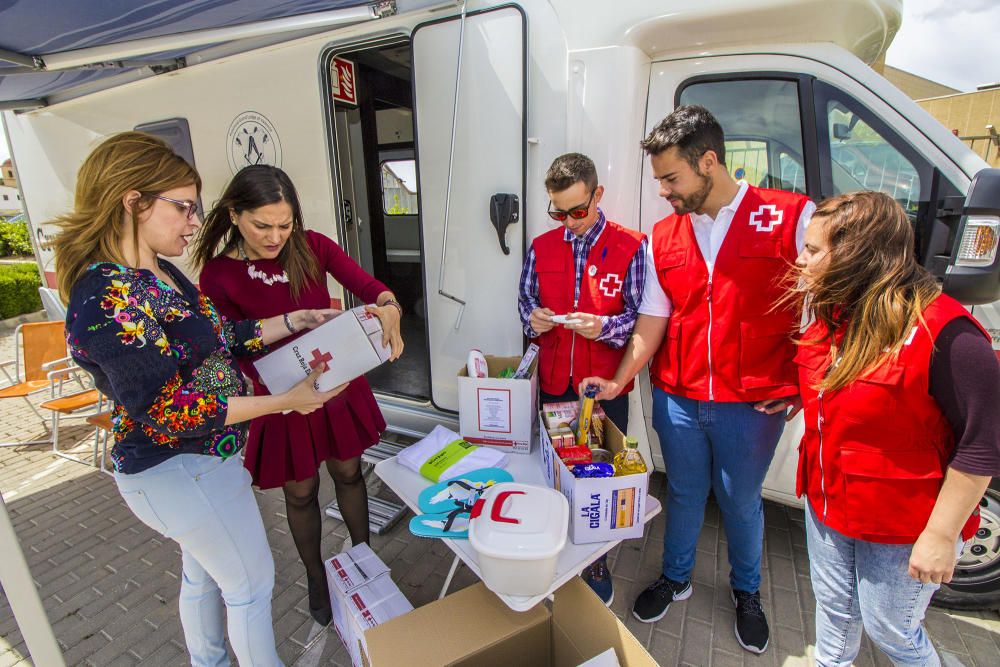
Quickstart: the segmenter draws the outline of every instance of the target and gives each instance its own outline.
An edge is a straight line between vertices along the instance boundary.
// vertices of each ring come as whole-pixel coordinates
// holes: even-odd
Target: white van
[[[185,0],[167,15],[124,15],[96,0],[80,3],[79,29],[37,40],[38,49],[0,54],[16,72],[0,67],[3,117],[43,270],[51,281],[50,230],[43,223],[71,206],[76,169],[97,140],[111,133],[136,128],[160,134],[197,167],[204,179],[203,203],[209,206],[237,169],[258,162],[274,163],[287,170],[299,189],[307,225],[335,238],[362,266],[393,288],[404,307],[405,356],[369,378],[393,432],[417,437],[439,423],[457,426],[457,372],[473,346],[495,355],[519,355],[525,344],[516,311],[518,277],[527,243],[550,227],[542,176],[554,156],[577,150],[593,157],[607,193],[601,206],[617,222],[647,232],[667,211],[637,142],[678,104],[699,103],[714,111],[726,132],[729,170],[756,185],[800,191],[817,200],[841,192],[867,188],[885,191],[902,203],[914,221],[920,260],[943,279],[946,291],[975,309],[1000,297],[1000,264],[996,259],[1000,204],[1000,176],[941,125],[867,66],[885,52],[900,22],[901,0],[615,0],[431,0],[286,2],[265,12],[252,3]],[[988,605],[1000,602],[1000,493],[995,486],[983,499],[983,529],[964,555],[954,584],[940,595],[951,604]],[[788,427],[766,482],[766,497],[797,505],[792,488],[801,421]],[[631,397],[632,422],[657,468],[663,465],[650,417],[649,381],[645,374]],[[44,33],[46,2],[37,2],[30,31]],[[985,305],[984,326],[1000,328],[996,307]]]

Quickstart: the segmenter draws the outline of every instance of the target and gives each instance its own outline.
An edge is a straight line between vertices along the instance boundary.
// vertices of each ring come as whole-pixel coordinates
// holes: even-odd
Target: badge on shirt
[[[588,268],[588,273],[591,277],[595,276],[597,272],[597,268],[596,265],[590,265],[589,270]]]
[[[610,298],[613,298],[622,292],[623,286],[623,282],[618,274],[611,274],[609,273],[600,281],[599,286],[604,295]]]
[[[782,224],[783,211],[777,209],[776,205],[770,204],[763,204],[755,211],[750,214],[750,224],[755,227],[758,232],[770,232],[778,225]]]

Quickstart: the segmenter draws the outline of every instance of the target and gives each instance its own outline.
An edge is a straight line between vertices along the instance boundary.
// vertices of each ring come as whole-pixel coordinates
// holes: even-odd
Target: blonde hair
[[[138,215],[148,209],[155,201],[151,195],[194,184],[200,194],[201,180],[196,170],[159,138],[140,132],[123,132],[105,139],[85,159],[77,175],[73,211],[50,221],[61,229],[53,242],[59,294],[63,301],[68,302],[72,288],[91,264],[98,262],[126,263],[121,247],[126,224],[130,224],[137,245]],[[123,198],[130,190],[142,193],[130,213],[125,208]]]
[[[898,353],[916,323],[926,326],[921,313],[942,291],[935,278],[918,263],[915,254],[915,238],[911,222],[897,201],[880,192],[859,192],[840,195],[826,200],[819,205],[810,224],[822,221],[830,248],[827,266],[811,278],[809,286],[802,284],[793,292],[808,316],[823,325],[823,336],[799,342],[803,345],[814,345],[826,340],[830,341],[832,359],[840,359],[816,388],[831,391],[839,389],[890,360]],[[838,343],[834,333],[846,325],[843,337]]]

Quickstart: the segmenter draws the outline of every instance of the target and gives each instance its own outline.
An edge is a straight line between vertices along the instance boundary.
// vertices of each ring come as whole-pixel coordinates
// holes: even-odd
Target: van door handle
[[[510,255],[510,250],[506,241],[506,230],[509,225],[519,221],[519,200],[516,194],[497,193],[491,196],[490,203],[490,219],[497,232],[500,247],[505,255]]]

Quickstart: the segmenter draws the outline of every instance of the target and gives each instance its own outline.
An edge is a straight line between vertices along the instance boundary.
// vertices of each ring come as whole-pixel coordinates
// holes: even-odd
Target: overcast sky
[[[1000,26],[1000,0],[903,0],[904,5],[902,25],[887,53],[886,62],[890,65],[963,91],[974,91],[978,85],[1000,81],[1000,42],[997,38],[997,31]]]
[[[901,28],[887,53],[886,62],[890,65],[964,91],[974,90],[978,84],[1000,82],[1000,41],[996,35],[1000,22],[1000,0],[904,0],[903,20]],[[5,141],[0,141],[0,162],[9,157]]]

